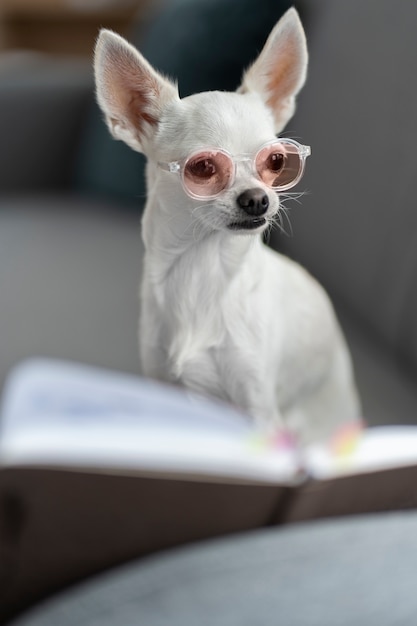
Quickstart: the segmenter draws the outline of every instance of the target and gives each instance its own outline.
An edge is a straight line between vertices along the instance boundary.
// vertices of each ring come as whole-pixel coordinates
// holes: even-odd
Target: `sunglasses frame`
[[[252,170],[255,176],[265,184],[266,184],[260,177],[256,168],[256,160],[260,152],[271,145],[278,144],[288,144],[296,148],[300,158],[300,165],[298,173],[294,180],[285,185],[272,187],[273,186],[266,185],[275,191],[285,191],[295,186],[303,176],[305,168],[305,162],[308,156],[312,154],[310,146],[304,145],[292,139],[279,137],[263,144],[255,153],[251,154],[246,153],[234,156],[224,149],[212,147],[205,147],[194,151],[186,157],[175,161],[167,162],[158,162],[158,166],[164,171],[181,175],[181,182],[184,190],[187,195],[194,199],[203,200],[211,200],[220,196],[228,189],[232,186],[236,178],[237,164],[243,162],[250,162],[252,165]],[[189,189],[185,180],[185,171],[187,163],[199,154],[210,151],[221,153],[229,159],[233,165],[233,173],[227,185],[220,191],[211,195],[202,195],[196,194]]]

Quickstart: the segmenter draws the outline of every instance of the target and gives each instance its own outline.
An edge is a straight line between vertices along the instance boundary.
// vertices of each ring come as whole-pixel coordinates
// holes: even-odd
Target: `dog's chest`
[[[208,392],[228,401],[233,401],[246,395],[245,389],[250,386],[261,386],[264,375],[264,362],[260,359],[262,340],[260,325],[251,316],[251,301],[233,299],[229,293],[219,302],[214,315],[204,316],[200,319],[196,318],[194,329],[190,329],[177,357],[180,363],[179,378],[183,384],[200,391]],[[180,351],[184,346],[188,346],[184,352]]]
[[[165,348],[172,378],[177,378],[189,386],[212,392],[221,397],[229,398],[231,389],[240,381],[253,381],[262,375],[259,369],[259,356],[263,326],[260,313],[261,300],[260,296],[261,284],[256,273],[250,265],[228,265],[218,256],[208,255],[204,258],[204,251],[200,251],[199,259],[183,258],[173,268],[164,287],[164,294],[159,306],[159,318],[161,325],[161,338]]]

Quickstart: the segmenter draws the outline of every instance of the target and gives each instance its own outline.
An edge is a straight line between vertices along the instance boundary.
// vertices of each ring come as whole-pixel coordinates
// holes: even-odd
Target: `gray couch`
[[[411,539],[415,534],[417,518],[414,513],[367,517],[287,527],[279,530],[269,529],[204,543],[148,558],[101,575],[53,599],[16,622],[13,626],[352,626],[413,626],[416,620],[417,602],[415,594],[417,543]]]
[[[323,283],[333,297],[352,351],[366,419],[371,423],[417,423],[417,214],[413,189],[417,174],[414,139],[417,128],[417,42],[417,5],[406,0],[304,0],[297,3],[307,30],[311,57],[309,79],[300,97],[297,114],[288,126],[289,135],[311,145],[313,153],[299,189],[308,191],[299,204],[290,203],[291,235],[274,235],[271,244],[300,261]],[[80,61],[22,57],[0,61],[0,347],[0,382],[16,362],[33,354],[65,358],[137,373],[137,287],[141,265],[140,210],[143,203],[143,159],[109,139],[92,100],[91,70]],[[417,520],[413,514],[299,526],[297,530],[273,530],[195,548],[134,565],[56,602],[20,624],[221,624],[410,624],[417,607],[406,592],[409,602],[401,613],[402,592],[417,582],[409,557],[415,558]],[[289,3],[265,0],[174,0],[139,33],[135,28],[131,37],[160,69],[179,76],[181,93],[207,88],[231,88],[239,82],[240,68],[254,58],[274,22]],[[178,595],[165,580],[182,570],[195,606],[184,613],[184,590]],[[222,554],[229,564],[223,585],[196,583],[193,572],[207,570],[216,579]],[[303,585],[302,604],[288,602],[290,585]],[[273,567],[256,556],[260,545],[264,554],[277,554]],[[264,609],[254,616],[248,598],[250,591]],[[351,584],[349,592],[361,601],[347,601],[343,590]],[[380,568],[380,553],[387,550],[387,568]],[[126,598],[109,608],[108,597]],[[243,571],[252,571],[253,562],[257,583]],[[144,587],[155,599],[142,599]],[[305,562],[300,554],[305,547],[309,555]],[[355,576],[364,567],[363,579]],[[241,558],[247,548],[250,559]]]

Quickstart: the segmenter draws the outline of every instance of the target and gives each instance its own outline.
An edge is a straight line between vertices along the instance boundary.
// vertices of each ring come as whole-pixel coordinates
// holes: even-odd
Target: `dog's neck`
[[[180,378],[187,363],[203,351],[222,345],[229,326],[223,314],[228,309],[226,301],[238,298],[244,307],[244,292],[251,290],[256,254],[261,242],[260,235],[237,235],[233,232],[215,231],[199,237],[182,221],[173,207],[151,193],[143,220],[143,236],[145,247],[144,285],[150,292],[159,309],[168,344],[168,352],[174,375]]]
[[[200,275],[206,284],[210,282],[222,291],[245,264],[252,250],[259,245],[261,240],[259,235],[237,235],[233,232],[221,231],[206,232],[194,229],[184,211],[177,210],[173,201],[151,193],[145,211],[142,223],[142,233],[145,247],[148,276],[152,283],[159,286],[170,281],[179,267],[187,275]],[[186,281],[181,281],[186,289]]]

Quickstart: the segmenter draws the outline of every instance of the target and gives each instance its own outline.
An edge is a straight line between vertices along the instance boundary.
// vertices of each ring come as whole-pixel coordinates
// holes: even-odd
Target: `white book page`
[[[346,433],[343,442],[343,433],[339,441],[330,442],[328,446],[316,445],[309,446],[304,453],[304,460],[311,476],[318,479],[328,479],[333,477],[367,473],[401,467],[417,465],[417,426],[400,426],[388,426],[374,427],[355,432]]]
[[[0,425],[0,466],[26,466],[84,468],[106,471],[150,472],[208,476],[293,484],[300,481],[298,459],[289,445],[279,451],[274,447],[263,445],[262,438],[246,416],[221,403],[172,387],[127,375],[59,361],[33,360],[23,364],[14,371],[6,388]]]

